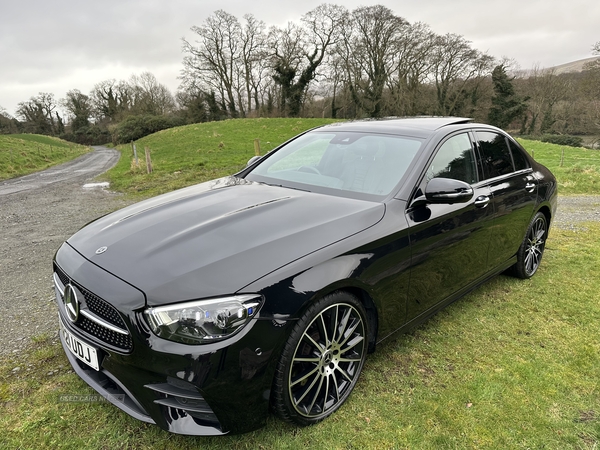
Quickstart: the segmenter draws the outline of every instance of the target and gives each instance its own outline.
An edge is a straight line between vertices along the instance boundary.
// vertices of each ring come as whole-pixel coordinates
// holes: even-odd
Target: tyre
[[[286,343],[276,371],[272,400],[272,406],[277,415],[287,421],[302,425],[309,425],[320,421],[332,414],[344,403],[355,386],[366,358],[368,346],[367,321],[365,309],[357,298],[347,292],[336,292],[319,300],[306,311],[295,326]]]
[[[511,268],[511,273],[515,276],[524,279],[532,277],[536,272],[541,262],[548,233],[548,225],[544,213],[538,212],[533,218],[528,228],[522,243],[517,253],[517,262]]]

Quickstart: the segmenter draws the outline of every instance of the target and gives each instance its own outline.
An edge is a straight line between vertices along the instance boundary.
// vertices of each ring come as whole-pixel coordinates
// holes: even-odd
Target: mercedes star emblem
[[[78,320],[79,316],[80,305],[75,288],[69,283],[65,288],[63,299],[64,304],[67,315],[70,321],[74,323]]]

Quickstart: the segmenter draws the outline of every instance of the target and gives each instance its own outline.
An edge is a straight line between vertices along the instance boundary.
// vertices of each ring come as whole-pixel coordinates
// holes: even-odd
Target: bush
[[[143,116],[131,116],[127,118],[122,122],[117,125],[113,135],[113,144],[121,144],[137,140],[143,137],[161,130],[185,124],[184,120],[180,118],[165,116],[141,115]]]
[[[567,135],[544,135],[539,139],[543,142],[567,146],[576,147],[583,147],[583,138],[577,136]]]
[[[107,130],[96,125],[91,125],[89,126],[85,126],[78,128],[75,132],[65,133],[59,136],[60,138],[65,140],[83,145],[102,145],[111,142],[111,135]]]

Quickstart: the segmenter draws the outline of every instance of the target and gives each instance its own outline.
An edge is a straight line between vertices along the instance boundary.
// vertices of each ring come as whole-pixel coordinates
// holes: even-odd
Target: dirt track
[[[83,189],[83,185],[94,177],[110,168],[118,159],[118,152],[104,147],[96,147],[94,152],[63,165],[32,175],[0,183],[0,315],[2,322],[0,329],[0,356],[15,352],[30,344],[30,337],[42,334],[56,336],[57,316],[53,290],[51,261],[55,252],[62,243],[82,226],[95,218],[122,207],[129,203],[120,195],[101,189]],[[600,196],[559,197],[559,212],[554,223],[555,227],[573,229],[581,222],[593,220],[600,221]]]

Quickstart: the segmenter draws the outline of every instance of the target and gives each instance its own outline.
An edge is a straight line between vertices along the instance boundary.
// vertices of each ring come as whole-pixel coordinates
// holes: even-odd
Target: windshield
[[[327,132],[313,131],[299,137],[270,155],[249,173],[244,177],[252,181],[304,190],[365,199],[380,199],[390,194],[402,178],[421,145],[421,140],[407,137],[391,135],[368,134],[357,132]]]

